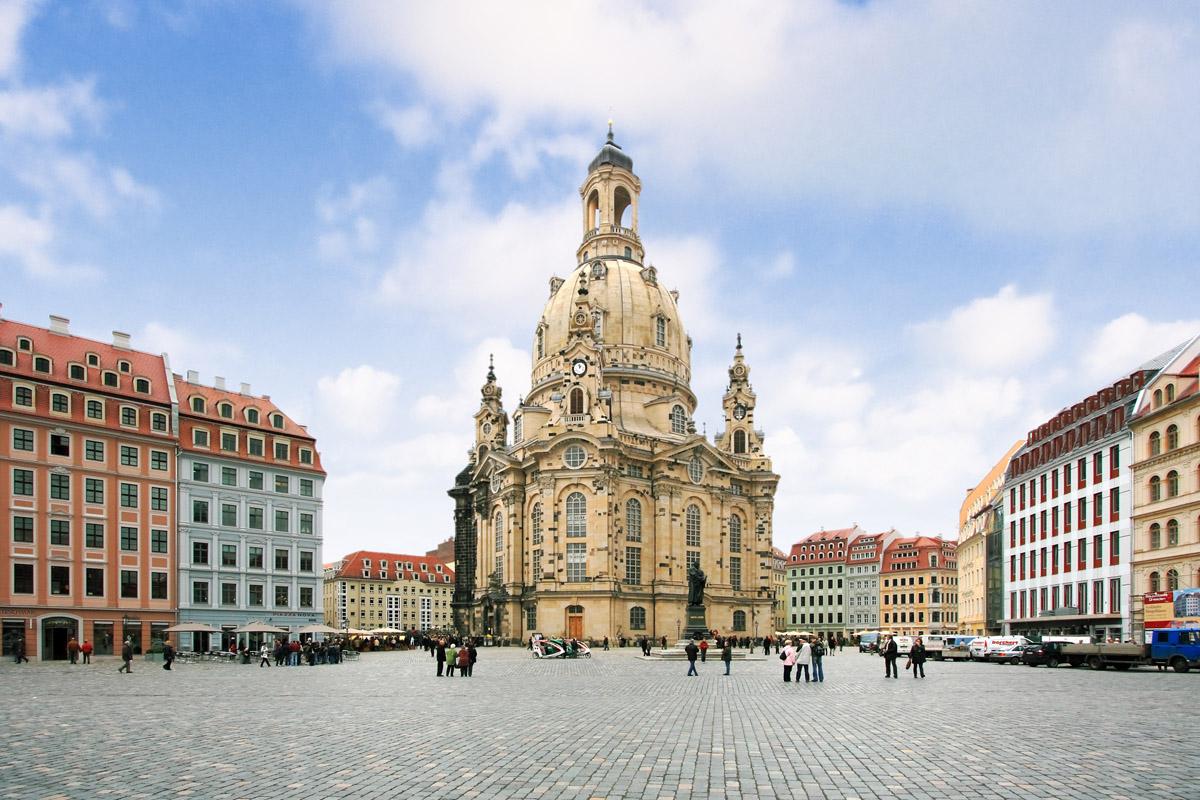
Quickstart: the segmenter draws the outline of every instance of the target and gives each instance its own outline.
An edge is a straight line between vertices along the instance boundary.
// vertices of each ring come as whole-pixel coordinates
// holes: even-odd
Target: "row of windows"
[[[923,611],[904,611],[892,613],[883,613],[883,623],[896,623],[900,624],[909,623],[925,623],[925,615]],[[952,623],[957,622],[958,616],[955,611],[930,611],[930,623]]]
[[[1015,513],[1018,509],[1018,499],[1020,510],[1025,509],[1027,501],[1030,506],[1040,502],[1046,502],[1048,488],[1051,499],[1059,495],[1059,467],[1049,472],[1023,482],[1018,486],[1010,488],[1010,513]],[[1074,467],[1077,478],[1076,488],[1083,489],[1087,484],[1088,457],[1080,457],[1073,465],[1070,461],[1062,466],[1062,492],[1067,495],[1072,489],[1072,471]],[[1091,456],[1092,482],[1097,483],[1104,479],[1104,451],[1096,451]],[[1113,445],[1108,452],[1109,477],[1117,477],[1120,465],[1120,452],[1119,445]]]
[[[925,592],[883,595],[882,604],[891,605],[909,605],[925,603]],[[935,589],[930,592],[930,603],[956,603],[958,598],[956,593],[943,593],[939,590]]]
[[[84,412],[87,419],[103,422],[107,415],[107,403],[101,399],[88,397],[84,401]],[[14,407],[34,408],[34,389],[30,386],[14,383],[13,394],[13,403]],[[121,427],[136,428],[140,425],[140,410],[134,406],[120,405],[118,409],[118,420]],[[66,392],[51,392],[51,413],[63,415],[71,415],[71,398]],[[168,415],[164,412],[150,412],[151,429],[156,432],[168,433]]]
[[[224,452],[237,453],[239,446],[239,434],[235,431],[220,431],[218,441],[219,449]],[[265,441],[263,437],[246,434],[246,453],[252,457],[265,457]],[[212,432],[206,428],[194,427],[192,431],[192,444],[199,448],[207,449],[211,448]],[[278,461],[288,461],[290,456],[291,443],[284,441],[273,441],[273,458]],[[297,450],[300,464],[313,465],[313,449],[302,447]]]
[[[35,594],[35,569],[33,564],[15,563],[13,567],[12,593],[17,594]],[[49,569],[49,594],[66,596],[71,595],[71,567],[67,565],[51,565]],[[105,597],[105,568],[89,568],[84,568],[84,593],[86,597]],[[135,570],[119,570],[119,597],[127,599],[139,598],[139,573]],[[166,600],[168,596],[168,572],[151,572],[150,599]]]
[[[209,500],[193,499],[191,521],[195,524],[216,524],[216,519],[210,512],[211,504]],[[220,503],[220,526],[225,527],[239,527],[239,505],[235,503]],[[258,506],[250,506],[246,509],[247,515],[245,527],[251,530],[265,530],[265,508]],[[276,508],[274,512],[273,532],[290,533],[291,511]],[[314,534],[314,514],[301,511],[298,515],[298,533],[308,535]]]
[[[36,541],[35,518],[26,516],[12,516],[13,543],[32,544]],[[70,547],[72,543],[72,529],[70,520],[52,519],[49,524],[49,545],[54,546]],[[142,532],[137,526],[119,526],[119,540],[120,550],[124,552],[139,552],[142,541]],[[88,523],[84,525],[83,544],[85,548],[100,549],[105,548],[105,523]],[[150,529],[149,534],[150,553],[168,553],[168,531],[164,529]]]
[[[228,401],[218,401],[215,405],[215,409],[220,417],[227,419],[232,419],[234,415],[234,405]],[[195,394],[189,400],[189,407],[193,412],[201,414],[207,413],[207,402],[205,398]],[[246,421],[251,424],[260,424],[260,413],[258,409],[252,407],[248,407],[243,410],[243,415]],[[285,418],[281,413],[275,412],[269,416],[271,426],[277,429],[285,429]]]
[[[1048,587],[1010,592],[1010,618],[1019,619],[1037,617],[1039,610],[1051,611],[1061,608],[1074,608],[1079,615],[1105,613],[1105,580],[1096,580],[1091,583],[1091,603],[1089,612],[1089,583],[1084,581],[1073,584],[1069,583]],[[1121,578],[1108,579],[1108,614],[1120,613],[1122,605]]]
[[[207,483],[219,478],[220,485],[235,487],[240,485],[239,469],[231,466],[220,466],[218,475],[214,474],[210,464],[203,462],[192,462],[192,481]],[[247,488],[264,491],[266,485],[264,472],[256,470],[246,470]],[[290,494],[292,486],[291,479],[288,475],[275,474],[271,483],[274,493]],[[297,487],[300,497],[314,497],[314,480],[309,478],[299,478]]]
[[[1160,549],[1163,545],[1163,526],[1159,523],[1155,522],[1148,527],[1148,541],[1149,549]],[[1174,519],[1169,519],[1166,524],[1166,546],[1177,546],[1180,542],[1180,526],[1178,520]]]
[[[1078,570],[1082,570],[1088,568],[1088,538],[1084,537],[1074,542],[1068,541],[1058,544],[1025,553],[1010,554],[1009,580],[1021,580],[1058,573],[1060,569],[1064,572],[1071,571],[1073,562]],[[1100,567],[1103,563],[1104,534],[1097,534],[1091,538],[1093,567]],[[1118,564],[1120,557],[1120,539],[1118,531],[1113,531],[1108,534],[1110,564]],[[1073,546],[1077,561],[1072,561]]]
[[[1179,496],[1180,492],[1180,475],[1176,470],[1172,470],[1167,473],[1165,481],[1156,475],[1151,477],[1148,482],[1149,498],[1152,503],[1163,499],[1164,483],[1166,498],[1173,498]]]
[[[35,478],[33,470],[18,468],[13,468],[12,473],[12,495],[32,497],[35,493]],[[50,473],[49,478],[49,496],[51,500],[71,501],[71,475],[66,473]],[[84,501],[90,504],[103,504],[105,500],[106,479],[94,478],[84,478]],[[120,507],[134,509],[139,508],[139,484],[121,482],[119,485]],[[150,508],[154,511],[169,511],[169,487],[150,487]]]
[[[221,543],[219,567],[224,568],[237,568],[239,564],[239,546],[234,544]],[[210,565],[210,543],[205,541],[192,541],[192,565]],[[264,569],[264,548],[257,546],[247,546],[246,565],[248,569]],[[278,571],[287,571],[290,567],[290,549],[277,547],[274,551],[274,569]],[[314,572],[314,551],[300,550],[299,555],[299,571],[304,572]]]
[[[824,580],[813,581],[793,581],[791,587],[793,592],[798,590],[805,591],[823,590],[826,588]],[[843,588],[843,579],[839,577],[836,581],[836,588],[840,589]],[[832,577],[829,582],[829,588],[835,588]]]
[[[1180,575],[1177,569],[1171,568],[1165,574],[1165,586],[1163,583],[1163,576],[1157,571],[1151,572],[1148,577],[1148,589],[1150,592],[1167,591],[1174,591],[1180,589]]]
[[[18,452],[35,453],[36,437],[34,430],[13,427],[12,432],[12,450]],[[48,438],[48,455],[70,458],[72,449],[72,436],[64,433],[49,433]],[[103,463],[106,459],[106,443],[98,440],[84,439],[84,457],[86,461]],[[138,467],[141,459],[142,449],[136,445],[120,444],[119,449],[119,458],[121,466]],[[168,471],[168,452],[163,450],[150,449],[150,465],[153,470]]]
[[[119,389],[121,385],[121,373],[128,374],[132,371],[130,361],[120,360],[117,371],[105,370],[101,371],[101,380],[104,386]],[[32,370],[44,374],[54,374],[53,360],[50,356],[32,354]],[[87,366],[76,362],[68,362],[68,379],[82,382],[87,380]],[[149,395],[153,389],[150,379],[139,376],[133,378],[132,385],[134,392]],[[0,348],[0,366],[17,366],[18,358],[14,351],[6,348]],[[99,358],[93,354],[88,354],[89,366],[95,368],[99,366]],[[19,346],[18,349],[28,351],[28,349]],[[96,363],[91,363],[94,355]]]
[[[210,603],[210,583],[206,581],[192,581],[192,605],[205,605]],[[221,582],[220,587],[220,606],[238,606],[238,583]],[[265,587],[261,584],[248,584],[248,605],[252,607],[264,607]],[[274,588],[274,606],[280,608],[288,608],[290,604],[290,586],[277,584]],[[299,608],[314,608],[314,589],[310,587],[299,587]]]
[[[1026,535],[1031,543],[1037,538],[1040,528],[1040,539],[1059,535],[1060,527],[1064,533],[1070,533],[1074,526],[1081,530],[1087,528],[1090,520],[1093,527],[1104,523],[1104,493],[1098,492],[1091,496],[1091,514],[1089,518],[1089,497],[1080,496],[1073,506],[1072,501],[1065,501],[1062,505],[1010,521],[1010,548],[1026,544]],[[1108,492],[1108,513],[1110,522],[1118,521],[1121,509],[1120,490],[1115,486]]]

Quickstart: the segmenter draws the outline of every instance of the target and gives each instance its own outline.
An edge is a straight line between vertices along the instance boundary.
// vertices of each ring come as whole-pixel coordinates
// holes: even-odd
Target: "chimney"
[[[240,383],[240,394],[249,396],[251,393],[251,384],[244,382]]]
[[[216,389],[223,390],[225,389],[225,381],[224,377],[220,376],[214,376],[214,386]]]
[[[199,379],[197,371],[193,370],[187,370],[187,382],[194,384],[198,383]]]
[[[50,315],[50,329],[52,332],[64,335],[69,335],[69,319],[64,317],[54,315]]]
[[[124,349],[130,349],[130,334],[114,330],[112,333],[113,337],[113,346]]]

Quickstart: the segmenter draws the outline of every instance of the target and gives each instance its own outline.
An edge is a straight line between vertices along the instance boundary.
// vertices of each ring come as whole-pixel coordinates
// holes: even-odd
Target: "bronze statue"
[[[702,606],[704,591],[706,584],[706,577],[704,572],[699,568],[698,564],[691,564],[688,569],[688,582],[689,586],[688,601],[688,606]]]

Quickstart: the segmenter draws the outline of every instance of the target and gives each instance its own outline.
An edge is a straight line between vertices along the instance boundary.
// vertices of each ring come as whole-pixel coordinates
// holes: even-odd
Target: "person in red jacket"
[[[706,638],[699,641],[699,647],[701,660],[702,664],[706,662],[706,655],[709,645]]]
[[[90,657],[94,649],[92,643],[85,639],[80,649],[83,658],[82,661],[83,664],[90,664]]]
[[[67,644],[67,648],[70,664],[74,665],[77,663],[80,646],[77,640],[72,635]]]

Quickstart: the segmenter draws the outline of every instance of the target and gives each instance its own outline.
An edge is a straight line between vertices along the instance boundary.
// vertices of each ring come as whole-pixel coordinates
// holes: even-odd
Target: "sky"
[[[134,347],[169,354],[174,371],[248,382],[315,434],[325,467],[324,560],[362,548],[421,554],[454,533],[448,489],[465,461],[490,353],[509,409],[529,389],[530,347],[551,276],[569,274],[580,235],[578,188],[611,120],[643,183],[639,232],[663,283],[679,289],[682,320],[692,337],[698,427],[719,431],[726,370],[741,331],[768,451],[781,478],[775,512],[776,545],[784,548],[813,531],[851,526],[954,537],[963,496],[1028,429],[1200,330],[1200,19],[1194,4],[868,2],[682,3],[105,2],[0,2],[0,314],[45,326],[51,313],[71,318],[72,332],[107,340],[114,329],[132,333]]]

